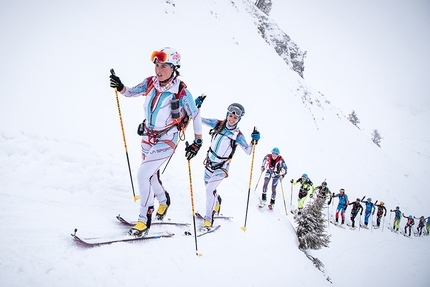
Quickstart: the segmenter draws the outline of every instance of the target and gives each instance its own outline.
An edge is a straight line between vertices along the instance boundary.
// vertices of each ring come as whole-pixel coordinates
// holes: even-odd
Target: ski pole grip
[[[111,75],[115,75],[115,74],[113,67],[110,71]]]

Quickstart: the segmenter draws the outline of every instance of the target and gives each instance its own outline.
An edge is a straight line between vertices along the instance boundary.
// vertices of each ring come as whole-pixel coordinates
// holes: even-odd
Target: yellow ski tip
[[[140,200],[140,196],[134,196],[134,200],[135,202],[139,200]]]

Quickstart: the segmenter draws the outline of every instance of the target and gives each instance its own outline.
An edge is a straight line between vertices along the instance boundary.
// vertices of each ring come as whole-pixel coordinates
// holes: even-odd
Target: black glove
[[[197,155],[198,152],[202,145],[202,140],[200,139],[196,139],[190,146],[187,140],[185,150],[186,151],[185,156],[188,159],[186,160],[190,160]]]
[[[261,172],[264,172],[265,168],[264,166],[261,166]]]
[[[195,103],[197,108],[201,108],[201,106],[203,102],[206,97],[205,93],[204,95],[203,93],[202,95],[198,97],[195,99]]]
[[[255,129],[254,130],[251,135],[252,141],[253,139],[253,144],[257,145],[255,144],[257,144],[259,139],[260,139],[260,132]]]
[[[291,179],[290,183],[294,183],[294,179]]]
[[[365,196],[363,196],[362,200],[366,199],[365,198]]]
[[[122,91],[124,87],[124,86],[121,81],[120,78],[115,75],[110,75],[110,87],[118,89],[116,90],[118,91]]]
[[[140,136],[142,136],[144,132],[144,122],[143,122],[138,125],[137,134]]]
[[[359,214],[362,215],[362,212]]]

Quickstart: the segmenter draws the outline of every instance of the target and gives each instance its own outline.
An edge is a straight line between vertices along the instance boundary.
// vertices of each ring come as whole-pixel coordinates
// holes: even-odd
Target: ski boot
[[[266,205],[267,201],[267,197],[266,193],[262,193],[261,202],[260,206],[261,205],[262,206]]]
[[[166,198],[167,199],[165,204],[159,204],[159,206],[156,215],[156,219],[159,220],[163,220],[165,216],[170,205],[170,197],[168,192],[165,192]]]
[[[140,221],[138,221],[137,224],[128,231],[128,235],[136,237],[142,237],[148,234],[149,230],[149,229],[146,224]]]
[[[272,210],[273,210],[275,203],[275,199],[271,198],[270,203],[268,206],[269,209]]]
[[[221,206],[222,199],[221,198],[219,194],[217,197],[217,199],[216,204],[214,208],[214,214],[215,214],[219,215]]]
[[[154,206],[150,206],[147,211],[147,222],[145,223],[141,221],[138,221],[137,224],[128,231],[128,235],[136,237],[142,237],[148,234],[151,225],[152,219],[152,214],[154,210]]]

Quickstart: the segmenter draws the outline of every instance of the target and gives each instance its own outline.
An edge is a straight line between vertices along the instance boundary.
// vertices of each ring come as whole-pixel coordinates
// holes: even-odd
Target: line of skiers
[[[341,220],[341,225],[345,224],[345,212],[351,204],[351,212],[350,216],[351,222],[351,228],[356,228],[355,220],[358,214],[363,215],[364,210],[364,225],[361,227],[368,228],[370,217],[374,215],[376,210],[376,224],[375,228],[380,228],[382,217],[387,215],[387,210],[383,201],[373,203],[370,197],[365,200],[366,196],[359,198],[352,202],[350,202],[343,188],[339,189],[339,193],[332,193],[327,186],[327,182],[324,180],[320,186],[315,187],[306,173],[296,180],[291,179],[291,184],[295,185],[299,183],[301,185],[298,194],[298,209],[296,214],[300,215],[304,206],[305,201],[308,197],[312,198],[315,190],[319,192],[316,194],[324,199],[328,199],[328,204],[329,206],[334,198],[340,198],[336,209],[335,218],[335,224],[339,223],[339,216]],[[425,232],[426,234],[430,234],[430,216],[426,217],[422,216],[418,218],[412,215],[406,216],[401,212],[398,205],[395,209],[389,211],[394,213],[395,218],[394,219],[393,226],[389,228],[395,232],[399,232],[399,225],[402,216],[407,219],[404,229],[404,234],[410,236],[412,227],[415,224],[414,219],[418,219],[419,221],[417,229],[417,233],[420,237]],[[365,203],[365,208],[360,204]]]

